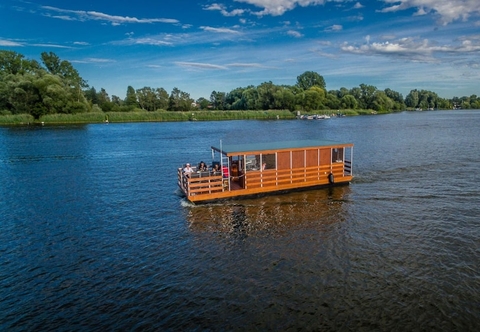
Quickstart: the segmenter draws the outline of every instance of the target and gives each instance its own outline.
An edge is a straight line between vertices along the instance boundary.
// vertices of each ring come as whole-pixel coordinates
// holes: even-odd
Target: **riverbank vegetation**
[[[240,119],[279,119],[294,118],[298,112],[305,114],[334,114],[353,115],[386,113],[407,110],[425,109],[480,108],[480,98],[475,96],[447,99],[440,97],[432,91],[413,89],[405,98],[399,93],[391,89],[379,90],[375,86],[364,84],[349,89],[344,87],[337,90],[327,90],[324,78],[316,72],[308,71],[298,76],[295,85],[276,85],[271,82],[265,82],[257,86],[240,87],[228,92],[213,91],[208,99],[203,97],[196,100],[192,99],[189,94],[175,87],[170,94],[162,87],[155,88],[145,87],[136,89],[131,86],[127,87],[125,99],[114,95],[110,96],[104,88],[98,90],[94,87],[90,87],[70,62],[61,59],[54,53],[42,52],[41,57],[42,63],[27,59],[23,55],[13,51],[0,50],[0,124],[7,124],[40,122],[49,123],[78,123],[107,122],[213,120]]]

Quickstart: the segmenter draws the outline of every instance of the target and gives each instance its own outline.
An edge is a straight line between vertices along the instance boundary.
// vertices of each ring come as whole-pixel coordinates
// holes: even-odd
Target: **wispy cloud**
[[[218,65],[205,63],[189,62],[175,62],[176,65],[183,67],[195,68],[206,69],[225,70],[229,69],[227,67]]]
[[[24,45],[25,44],[16,41],[5,39],[0,39],[0,46],[11,47],[23,47]]]
[[[85,46],[91,45],[87,42],[83,42],[77,41],[72,44],[76,45]]]
[[[69,46],[54,44],[42,43],[38,43],[36,44],[30,44],[30,46],[38,47],[53,48],[57,48],[69,49],[73,48]]]
[[[340,31],[344,28],[343,27],[342,25],[332,25],[332,26],[325,28],[325,31],[336,32],[336,31]]]
[[[160,18],[140,18],[125,16],[120,16],[107,14],[95,11],[69,10],[56,7],[48,6],[42,6],[41,8],[46,11],[43,15],[54,18],[64,20],[74,20],[79,21],[96,20],[109,22],[113,25],[118,25],[130,23],[162,23],[177,24],[180,22],[176,19]],[[54,12],[64,14],[62,15],[53,15],[49,12]]]
[[[227,70],[235,68],[271,68],[273,67],[268,67],[263,65],[259,63],[230,63],[223,65],[213,64],[209,63],[191,62],[186,62],[177,61],[175,64],[182,67],[187,67],[192,68],[212,70]]]
[[[158,39],[149,37],[144,37],[146,38],[138,38],[134,39],[132,38],[125,41],[126,44],[131,43],[129,44],[136,45],[143,45],[162,46],[169,46],[173,45],[172,42]]]
[[[232,63],[227,65],[228,67],[232,67],[249,68],[268,68],[258,63]]]
[[[359,55],[374,56],[387,56],[421,62],[437,62],[442,60],[441,55],[446,56],[456,54],[480,53],[480,41],[473,38],[466,38],[456,45],[438,45],[426,39],[421,40],[414,38],[403,38],[392,41],[370,43],[370,38],[366,38],[367,44],[359,46],[355,46],[345,43],[341,48],[342,51]]]
[[[355,9],[360,9],[365,7],[359,2],[358,2],[352,7]]]
[[[104,63],[110,63],[117,62],[113,59],[99,58],[84,58],[86,59],[76,60],[72,60],[69,62],[76,63],[88,64],[95,63],[99,64]]]
[[[315,48],[317,49],[311,49],[310,51],[316,55],[323,57],[325,57],[331,59],[338,59],[338,55],[337,55],[330,53],[325,52],[321,49],[319,48]]]
[[[288,32],[287,30],[287,35],[297,38],[303,37],[303,33],[302,35],[300,32],[293,30],[289,30]]]
[[[433,12],[440,16],[439,22],[444,25],[446,25],[456,20],[466,20],[471,16],[480,14],[480,1],[474,0],[451,0],[447,1],[431,0],[383,0],[385,3],[391,5],[379,11],[384,13],[395,12],[412,8],[417,9],[416,15],[425,15],[431,12]]]
[[[213,3],[213,4],[206,6],[203,7],[204,10],[213,11],[218,11],[224,16],[229,17],[236,16],[240,16],[244,14],[245,13],[245,9],[234,9],[230,11],[226,9],[225,5],[216,3]]]
[[[250,12],[253,14],[259,16],[264,16],[269,15],[274,16],[278,16],[282,15],[286,12],[294,9],[297,5],[304,7],[321,5],[331,0],[234,0],[240,2],[247,3],[264,9],[258,12]]]
[[[201,26],[200,28],[205,31],[217,33],[236,34],[240,34],[240,32],[239,31],[228,28],[216,28],[208,26]]]

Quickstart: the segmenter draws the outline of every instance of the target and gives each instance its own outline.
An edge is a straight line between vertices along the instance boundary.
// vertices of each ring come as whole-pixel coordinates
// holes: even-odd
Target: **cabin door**
[[[244,189],[245,185],[244,176],[244,160],[243,156],[232,156],[230,162],[231,190],[233,190]]]

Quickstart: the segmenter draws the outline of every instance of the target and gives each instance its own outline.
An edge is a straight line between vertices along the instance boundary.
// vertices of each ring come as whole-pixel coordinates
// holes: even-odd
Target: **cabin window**
[[[245,168],[247,171],[254,170],[259,170],[260,160],[260,155],[247,155],[246,157]]]
[[[246,160],[245,167],[247,171],[252,170],[252,171],[264,169],[276,169],[276,158],[275,154],[260,154],[256,155],[248,155],[246,156]]]
[[[336,148],[332,149],[332,163],[339,162],[343,162],[343,148]]]
[[[264,165],[266,166],[262,168],[265,169],[276,169],[276,165],[275,154],[266,154],[262,155],[262,165]]]

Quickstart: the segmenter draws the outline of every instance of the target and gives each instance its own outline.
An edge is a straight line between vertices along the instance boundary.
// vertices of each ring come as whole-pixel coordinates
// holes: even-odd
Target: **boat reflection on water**
[[[280,235],[285,232],[289,232],[296,229],[309,228],[316,228],[321,229],[346,220],[346,207],[351,189],[347,186],[337,187],[289,193],[284,194],[223,202],[219,204],[212,204],[189,206],[187,218],[190,224],[190,229],[195,232],[218,232],[249,236],[260,236],[270,234],[276,234]]]

